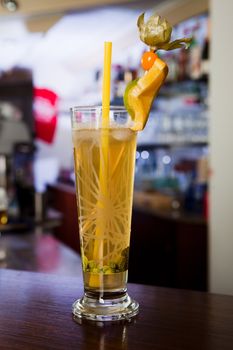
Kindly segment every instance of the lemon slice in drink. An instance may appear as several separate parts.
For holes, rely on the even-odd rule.
[[[159,90],[165,79],[168,73],[168,68],[165,62],[158,58],[157,58],[154,63],[152,67],[146,72],[144,76],[129,83],[125,91],[124,98],[124,104],[127,110],[131,116],[134,122],[131,128],[132,130],[137,131],[143,130],[149,117],[149,113],[155,98],[158,94]]]

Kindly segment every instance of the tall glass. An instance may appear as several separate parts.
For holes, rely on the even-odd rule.
[[[109,120],[109,128],[102,128],[102,107],[76,107],[71,109],[72,115],[72,134],[74,150],[74,158],[76,181],[76,187],[82,262],[84,285],[84,296],[73,304],[73,313],[76,317],[99,321],[107,321],[129,319],[138,313],[139,306],[137,302],[131,299],[127,292],[128,259],[129,255],[132,208],[136,141],[136,132],[131,130],[132,120],[124,108],[120,107],[110,107]]]

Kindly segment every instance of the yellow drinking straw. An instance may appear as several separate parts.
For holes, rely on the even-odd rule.
[[[108,195],[107,191],[108,169],[109,138],[109,126],[110,122],[109,118],[110,106],[110,98],[111,76],[111,66],[112,46],[112,42],[104,42],[104,67],[103,74],[102,97],[102,119],[101,128],[102,126],[101,134],[100,157],[99,182],[99,198],[97,204],[97,206],[101,215],[97,220],[95,240],[93,252],[93,260],[97,261],[103,259],[103,248],[105,224],[105,219],[108,214],[108,208],[106,208],[105,199]],[[89,282],[90,287],[96,287],[103,288],[103,278],[102,273],[95,275],[91,274]],[[103,265],[103,260],[101,261],[102,265]]]
[[[104,42],[104,66],[103,73],[102,96],[102,125],[101,140],[102,158],[100,154],[100,173],[99,177],[100,183],[100,193],[105,197],[107,194],[107,181],[108,163],[109,141],[109,123],[110,101],[111,77],[111,66],[112,46],[112,42]]]
[[[111,77],[111,65],[112,47],[112,43],[110,42],[105,42],[104,45],[104,67],[103,76],[102,97],[102,128],[109,128],[109,119],[110,99]]]

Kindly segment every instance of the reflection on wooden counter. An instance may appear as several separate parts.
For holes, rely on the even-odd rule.
[[[0,269],[3,268],[28,271],[49,273],[70,276],[81,277],[82,273],[81,268],[81,260],[80,256],[57,240],[50,234],[46,233],[40,229],[36,229],[34,232],[17,234],[7,233],[0,235]]]

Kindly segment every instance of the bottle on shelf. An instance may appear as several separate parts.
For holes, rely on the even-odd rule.
[[[131,67],[129,63],[125,66],[121,65],[113,65],[112,69],[113,73],[112,72],[113,78],[113,101],[116,105],[118,103],[122,104],[122,100],[125,90],[126,87],[129,82],[137,78],[137,70]]]
[[[0,188],[0,225],[4,225],[7,224],[8,220],[8,216],[7,212],[8,206],[7,194],[5,188],[1,187]]]
[[[208,18],[207,25],[207,34],[204,40],[204,43],[202,51],[201,60],[201,76],[202,80],[208,81],[209,73],[209,46],[210,28],[210,21]]]
[[[168,82],[176,82],[178,78],[178,67],[177,56],[175,53],[167,52],[165,53],[163,58],[166,62],[169,68],[168,74],[166,80]]]
[[[198,42],[194,34],[193,39],[190,48],[190,73],[189,71],[190,77],[191,79],[196,80],[200,78],[201,76],[201,47]]]
[[[188,77],[188,69],[189,53],[187,49],[184,48],[180,50],[178,56],[178,79],[179,81],[183,81],[187,79]]]

